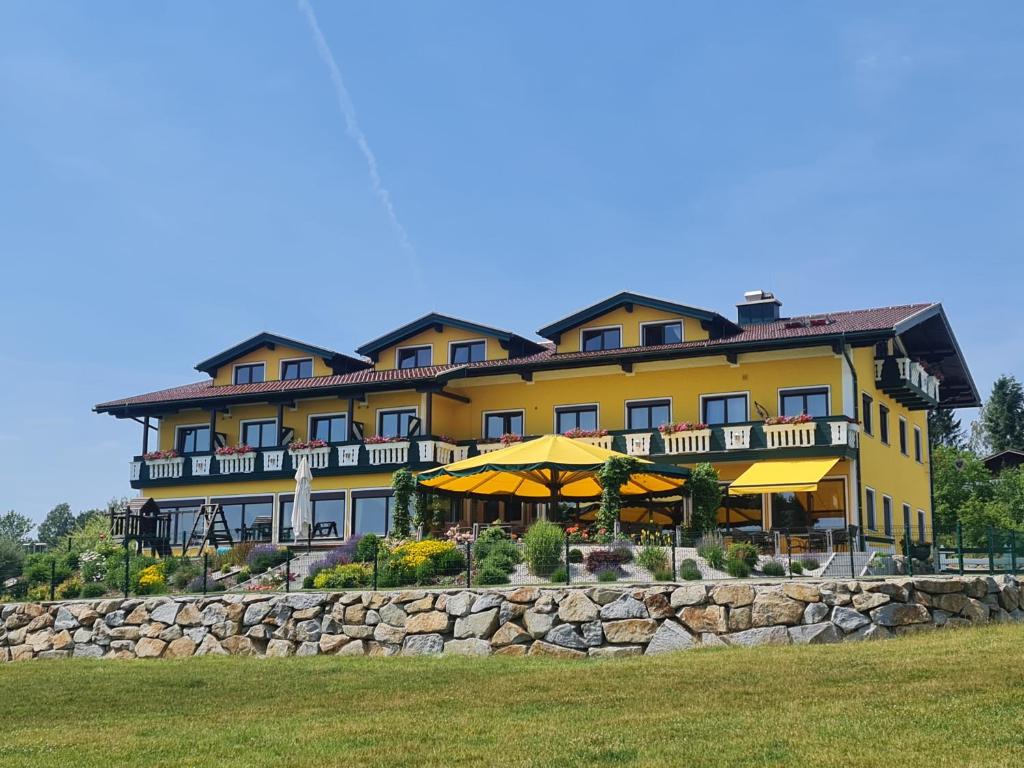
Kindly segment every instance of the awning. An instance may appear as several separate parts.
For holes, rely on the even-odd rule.
[[[817,490],[818,483],[838,462],[839,458],[823,458],[821,459],[810,459],[763,461],[755,463],[744,472],[729,486],[728,493],[733,496],[752,494],[783,492],[812,492]]]

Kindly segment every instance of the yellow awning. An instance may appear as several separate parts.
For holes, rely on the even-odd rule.
[[[818,459],[778,460],[757,462],[740,475],[729,487],[728,494],[734,496],[753,494],[783,492],[812,492],[817,490],[818,483],[838,462],[839,458],[824,458]]]

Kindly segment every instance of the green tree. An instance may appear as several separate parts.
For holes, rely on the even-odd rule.
[[[986,444],[991,451],[996,453],[1013,448],[1024,449],[1024,388],[1014,376],[1001,375],[994,383],[991,395],[985,404],[980,419]]]
[[[51,547],[58,544],[75,529],[75,518],[68,503],[60,503],[51,510],[38,528],[38,539]]]
[[[399,538],[408,538],[410,534],[410,504],[416,489],[416,482],[410,470],[403,467],[394,473],[392,479],[392,486],[394,502],[394,513],[392,523],[392,533]]]
[[[964,448],[966,441],[960,419],[956,418],[954,411],[949,409],[943,410],[931,410],[928,414],[928,429],[929,441],[932,448],[943,446],[958,449]]]
[[[34,527],[34,524],[28,517],[15,512],[14,510],[10,510],[4,515],[0,516],[0,539],[5,539],[19,542],[26,538]]]
[[[991,475],[981,460],[971,451],[938,445],[933,451],[932,458],[934,485],[934,524],[936,533],[946,534],[954,532],[957,524],[969,502],[974,504],[973,510],[977,512],[979,504],[983,506],[994,497],[994,486]]]
[[[717,528],[717,511],[721,504],[722,495],[718,472],[711,463],[701,463],[696,466],[692,472],[688,483],[692,504],[692,509],[690,523],[690,532],[695,536]]]
[[[619,519],[621,507],[621,487],[637,469],[640,465],[634,457],[626,456],[612,456],[607,459],[597,474],[597,478],[602,490],[600,506],[596,516],[596,522],[599,529],[603,528],[607,533],[611,533]]]

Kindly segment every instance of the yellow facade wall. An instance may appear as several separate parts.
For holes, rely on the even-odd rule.
[[[265,363],[265,381],[281,380],[281,362],[285,360],[313,358],[313,375],[316,377],[332,375],[332,371],[322,358],[297,349],[277,344],[273,350],[265,347],[254,350],[224,364],[217,370],[217,374],[214,378],[214,385],[219,386],[233,384],[234,366],[239,365],[257,363]]]
[[[478,340],[483,340],[486,344],[485,356],[487,360],[508,359],[508,351],[502,348],[501,343],[496,337],[485,335],[443,325],[440,332],[430,328],[420,332],[397,344],[385,348],[380,351],[375,368],[379,370],[391,370],[397,367],[397,350],[405,347],[432,346],[432,365],[447,365],[449,360],[449,346],[451,342]]]
[[[624,308],[619,308],[592,319],[581,325],[564,331],[556,347],[558,353],[578,352],[581,348],[581,332],[586,329],[621,326],[621,342],[623,347],[641,346],[641,324],[651,322],[683,320],[683,341],[707,340],[709,333],[701,327],[700,321],[693,318],[683,318],[678,315],[648,307],[634,306],[633,311],[629,312]]]

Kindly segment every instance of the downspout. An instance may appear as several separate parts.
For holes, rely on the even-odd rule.
[[[858,527],[863,538],[864,532],[862,493],[862,471],[860,449],[860,436],[858,428],[858,436],[855,448],[856,469],[855,476],[855,488],[857,501],[858,519]],[[846,335],[842,333],[841,338],[842,354],[852,374],[853,388],[853,419],[859,424],[859,413],[861,397],[859,388],[857,371],[849,354],[846,343]]]

